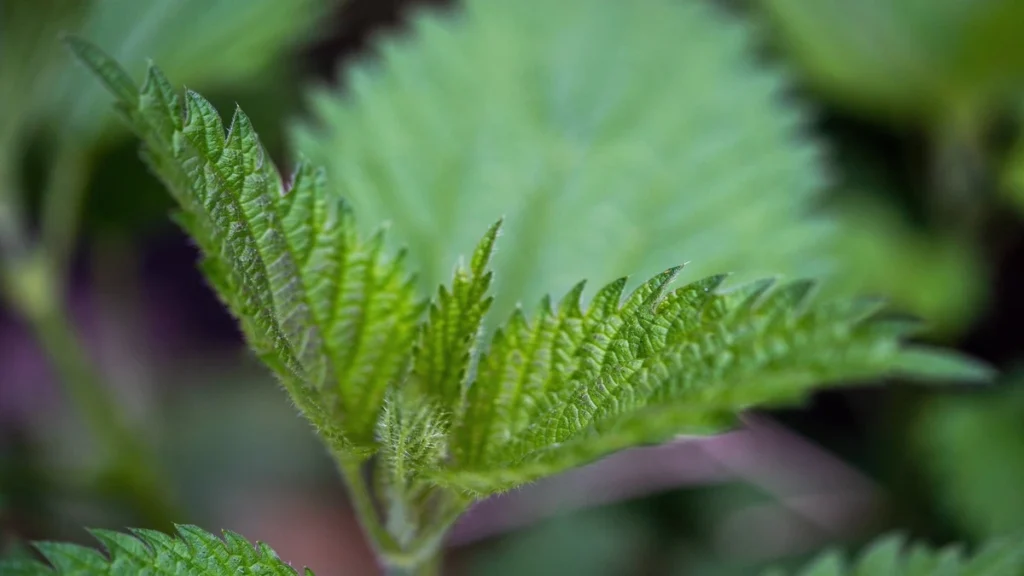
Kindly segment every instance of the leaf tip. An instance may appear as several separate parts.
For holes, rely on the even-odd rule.
[[[91,70],[117,98],[133,106],[137,105],[139,98],[139,90],[128,74],[114,59],[93,43],[73,33],[61,32],[60,37],[61,42],[71,51],[78,61]]]

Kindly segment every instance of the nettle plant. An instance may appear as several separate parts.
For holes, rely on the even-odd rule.
[[[760,281],[724,288],[721,274],[670,287],[682,269],[669,268],[629,292],[622,278],[587,295],[582,281],[558,300],[514,311],[508,319],[487,317],[492,301],[490,261],[500,240],[501,223],[479,222],[482,239],[433,297],[425,300],[403,253],[390,251],[383,232],[360,234],[351,209],[320,168],[303,162],[285,179],[266,154],[248,117],[237,109],[226,131],[219,113],[199,93],[177,91],[154,65],[140,88],[115,61],[84,40],[68,38],[71,48],[116,97],[119,112],[144,143],[144,158],[180,205],[175,219],[199,246],[203,274],[239,323],[247,344],[274,374],[335,459],[362,524],[384,567],[394,573],[436,573],[445,532],[474,502],[634,446],[727,431],[744,409],[795,404],[815,388],[885,376],[956,381],[986,379],[989,369],[955,354],[905,342],[918,324],[884,312],[879,301],[820,297],[813,281]],[[8,563],[3,574],[291,574],[295,572],[263,544],[255,547],[231,532],[219,539],[193,526],[181,526],[177,537],[137,530],[133,536],[95,531],[109,555],[62,543],[38,546],[52,566],[34,562]]]

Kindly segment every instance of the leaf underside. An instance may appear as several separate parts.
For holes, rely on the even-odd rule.
[[[43,542],[34,544],[50,565],[30,560],[0,562],[0,574],[7,576],[138,576],[142,574],[157,574],[163,576],[296,576],[299,572],[279,558],[270,547],[262,543],[252,544],[236,533],[225,531],[223,540],[195,526],[179,525],[175,537],[154,530],[133,529],[130,535],[104,530],[90,530],[91,534],[104,546],[105,555],[92,548],[65,543]],[[313,571],[304,569],[304,576],[313,576]]]
[[[764,576],[783,576],[788,573],[797,576],[1016,576],[1024,572],[1024,541],[1018,536],[1008,536],[988,541],[971,556],[966,556],[962,547],[955,545],[939,549],[932,549],[922,544],[907,545],[906,538],[898,534],[884,536],[873,543],[855,559],[849,560],[836,551],[823,553],[801,570],[793,572],[774,570],[767,572]]]
[[[501,222],[491,227],[451,282],[424,309],[401,255],[389,259],[381,233],[366,238],[357,232],[347,205],[327,188],[323,172],[303,163],[286,186],[263,150],[246,116],[237,110],[226,135],[217,111],[194,92],[181,98],[154,67],[140,90],[112,60],[82,40],[70,39],[71,46],[118,98],[121,112],[144,141],[146,158],[182,208],[177,219],[202,249],[204,273],[238,319],[250,346],[279,377],[292,398],[338,457],[363,459],[380,450],[397,497],[417,498],[426,486],[441,486],[479,498],[576,466],[628,446],[663,441],[679,433],[713,433],[730,426],[739,412],[752,407],[796,403],[817,387],[895,374],[931,379],[975,379],[987,377],[989,370],[954,355],[902,344],[916,324],[880,314],[877,302],[815,298],[813,282],[755,282],[723,290],[724,276],[713,276],[670,290],[680,268],[666,269],[626,295],[626,277],[603,286],[584,305],[582,282],[556,304],[544,299],[532,318],[519,309],[490,337],[484,329],[491,305],[492,260]]]

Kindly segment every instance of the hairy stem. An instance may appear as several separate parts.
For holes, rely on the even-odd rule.
[[[335,458],[342,476],[346,484],[350,498],[360,524],[378,556],[384,557],[400,552],[398,545],[384,526],[363,472],[364,459],[357,459],[342,453],[336,453]]]
[[[389,575],[432,576],[440,573],[444,536],[471,501],[453,493],[445,493],[436,520],[427,526],[416,527],[416,537],[403,546],[387,529],[376,499],[364,474],[365,459],[358,459],[342,453],[336,453],[335,458],[347,486],[356,515],[372,547]]]

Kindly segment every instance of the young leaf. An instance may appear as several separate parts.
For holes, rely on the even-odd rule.
[[[644,279],[677,262],[688,260],[695,278],[732,270],[735,283],[775,274],[811,278],[830,268],[830,224],[808,216],[824,181],[816,146],[802,138],[803,112],[782,98],[787,79],[777,72],[755,64],[750,31],[708,2],[667,0],[464,0],[451,12],[412,15],[409,33],[380,43],[377,58],[343,70],[345,92],[318,90],[312,98],[317,121],[295,128],[296,147],[327,169],[330,178],[354,205],[365,226],[382,220],[395,222],[394,242],[408,247],[425,294],[449,276],[451,263],[478,238],[480,224],[506,216],[502,250],[494,256],[494,320],[505,318],[519,302],[535,305],[545,294],[561,294],[583,278],[602,284],[627,274]]]
[[[386,400],[378,427],[378,436],[381,446],[381,458],[379,462],[379,492],[388,504],[388,531],[403,545],[410,543],[422,528],[431,524],[438,508],[430,502],[438,496],[434,487],[426,473],[439,467],[447,452],[446,434],[448,427],[446,416],[437,406],[413,387],[394,391]]]
[[[0,574],[7,576],[137,576],[141,574],[155,574],[181,576],[296,576],[299,572],[279,558],[269,546],[259,542],[254,546],[238,534],[225,531],[223,540],[195,526],[179,525],[176,538],[156,531],[136,529],[129,535],[103,530],[92,530],[91,534],[102,544],[106,554],[102,554],[95,549],[66,543],[42,542],[35,545],[50,565],[26,560],[0,562]],[[307,568],[302,572],[306,576],[313,576],[313,572]]]
[[[764,576],[784,576],[788,574],[799,576],[1016,576],[1024,572],[1024,541],[1018,536],[1009,536],[989,541],[970,557],[966,557],[960,546],[950,546],[940,549],[932,549],[922,544],[906,545],[905,539],[900,533],[881,537],[873,543],[854,560],[848,561],[836,551],[824,552],[800,571],[788,572],[778,569],[767,571]]]
[[[460,264],[456,269],[450,290],[443,285],[439,288],[435,302],[431,304],[429,317],[418,341],[413,370],[414,381],[423,391],[445,404],[451,404],[459,399],[470,360],[470,356],[482,327],[483,319],[491,304],[492,299],[487,293],[493,276],[488,267],[501,224],[500,220],[489,229],[475,250],[468,270]]]
[[[404,375],[420,309],[401,257],[389,258],[382,253],[382,232],[366,240],[356,233],[348,205],[326,191],[322,172],[303,164],[297,170],[289,187],[283,184],[245,114],[237,109],[226,135],[218,112],[200,95],[190,91],[181,99],[154,66],[140,91],[115,61],[83,41],[72,38],[68,42],[81,60],[91,67],[117,97],[120,111],[144,142],[146,159],[183,209],[178,220],[201,247],[204,271],[221,297],[239,319],[246,338],[259,357],[276,372],[296,403],[336,451],[366,456],[375,450],[374,429],[387,386]]]

